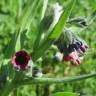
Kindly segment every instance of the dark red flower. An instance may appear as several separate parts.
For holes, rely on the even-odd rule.
[[[27,66],[29,61],[30,61],[31,57],[30,56],[26,51],[22,50],[17,52],[16,52],[12,59],[12,63],[15,68],[20,69],[26,69]]]
[[[65,61],[69,61],[73,64],[75,65],[79,65],[81,62],[79,57],[77,51],[74,51],[72,52],[67,55],[66,55],[63,57]]]

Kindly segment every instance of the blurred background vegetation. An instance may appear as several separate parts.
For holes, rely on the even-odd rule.
[[[65,63],[67,62],[60,63],[54,62],[54,64],[52,60],[50,60],[52,53],[50,53],[44,58],[43,62],[39,64],[43,69],[43,70],[46,74],[45,70],[48,71],[48,76],[56,77],[73,76],[79,75],[81,74],[92,73],[96,72],[96,49],[95,51],[96,45],[96,18],[95,20],[96,14],[96,0],[77,0],[76,4],[74,8],[70,17],[70,18],[79,17],[83,17],[87,20],[88,24],[91,23],[90,24],[87,28],[81,32],[79,31],[85,28],[84,27],[80,27],[72,26],[70,27],[75,30],[73,31],[77,34],[87,42],[89,46],[88,52],[87,52],[83,61],[78,67],[71,66],[70,63]],[[32,0],[0,0],[0,63],[2,63],[6,49],[11,38],[23,17],[22,16],[26,15],[26,11],[24,8],[27,6],[31,6],[30,2],[32,1]],[[18,88],[18,96],[50,96],[47,94],[52,94],[56,92],[67,92],[65,91],[80,93],[81,95],[79,96],[96,96],[96,78],[92,78],[82,81],[74,82],[70,83],[58,84],[44,85],[46,84],[38,85],[30,85]],[[42,7],[42,3],[40,3],[38,7],[38,9],[36,5],[37,11],[34,13],[35,8],[30,15],[34,17],[32,18],[28,17],[29,19],[25,21],[28,22],[23,24],[25,24],[22,28],[26,36],[26,38],[24,38],[24,42],[22,42],[24,46],[22,46],[30,52],[32,52],[33,48],[34,41],[37,34],[38,28],[37,26],[39,26],[38,21],[40,21],[40,15]],[[49,0],[49,5],[51,5],[57,2],[59,2],[65,9],[67,4],[68,4],[70,0]],[[21,16],[22,18],[19,18],[21,14],[24,14]],[[37,5],[38,5],[39,0],[38,0]],[[34,4],[35,0],[33,0]],[[90,23],[90,21],[91,21],[93,22]],[[30,11],[29,8],[28,11]],[[28,29],[28,31],[25,30]]]

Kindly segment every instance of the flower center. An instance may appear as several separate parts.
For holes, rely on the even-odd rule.
[[[26,63],[26,60],[24,59],[27,59],[22,56],[18,56],[16,59],[17,65],[22,65]]]

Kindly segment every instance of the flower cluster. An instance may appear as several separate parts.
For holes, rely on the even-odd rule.
[[[60,37],[55,43],[56,47],[57,46],[61,53],[63,53],[63,60],[68,61],[69,61],[73,64],[75,65],[79,65],[81,63],[81,59],[85,53],[88,47],[88,45],[84,42],[86,41],[81,40],[83,39],[77,38],[77,36],[69,31],[68,32],[64,32]]]
[[[64,60],[67,61],[71,61],[72,64],[76,64],[77,65],[81,63],[81,61],[80,56],[81,58],[86,51],[88,47],[88,45],[84,42],[82,40],[80,41],[76,40],[76,42],[73,42],[73,43],[69,45],[68,50],[70,50],[70,53],[64,56]]]
[[[72,50],[69,54],[65,55],[63,56],[65,57],[63,57],[65,61],[69,61],[73,64],[77,65],[81,63],[81,58],[84,54],[86,51],[88,47],[86,44],[82,43],[81,44],[78,42],[77,42],[74,44],[69,45],[69,51],[71,49]]]

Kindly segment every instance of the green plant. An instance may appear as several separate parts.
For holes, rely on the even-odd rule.
[[[44,88],[43,84],[51,84],[56,83],[54,84],[65,83],[74,81],[74,82],[96,76],[96,73],[86,74],[87,75],[74,76],[70,76],[61,78],[57,78],[58,74],[62,76],[63,71],[59,73],[58,70],[55,73],[55,67],[58,66],[63,68],[62,66],[64,61],[69,61],[73,64],[78,66],[81,62],[81,57],[83,57],[88,46],[87,45],[84,40],[83,40],[78,36],[74,34],[75,32],[71,32],[70,25],[74,25],[77,29],[77,30],[74,31],[78,32],[78,28],[78,27],[82,28],[80,32],[88,28],[87,21],[83,18],[73,18],[72,13],[76,13],[74,11],[77,6],[76,5],[80,1],[76,0],[69,0],[67,3],[65,8],[61,7],[57,2],[55,7],[58,8],[54,10],[54,5],[51,1],[47,0],[19,0],[15,1],[11,0],[7,1],[1,0],[1,5],[0,12],[3,15],[1,20],[0,23],[1,38],[4,34],[4,36],[8,35],[11,37],[7,39],[9,40],[5,40],[5,47],[3,56],[1,58],[0,77],[1,83],[0,88],[1,88],[0,92],[1,96],[8,96],[11,92],[15,93],[14,92],[18,93],[18,89],[22,86],[31,84],[35,84],[39,86],[35,87],[40,91],[37,87],[40,86],[41,83]],[[65,93],[67,92],[59,92],[52,95],[55,96],[64,94],[65,96],[69,96],[69,94],[74,95],[73,96],[77,95],[77,93],[71,92]],[[58,57],[55,57],[56,52],[60,52],[63,53],[63,59],[60,63],[58,60]],[[72,65],[68,65],[64,62],[64,69],[68,66],[67,72],[70,69],[69,66],[72,67]],[[89,23],[93,22],[95,18],[95,16],[91,19]],[[55,13],[55,11],[59,10],[60,12],[59,14]],[[39,67],[42,68],[42,72],[40,71]],[[42,73],[43,71],[44,75],[42,78]],[[58,15],[58,17],[55,17],[55,14]],[[62,0],[58,1],[62,3]],[[81,69],[83,70],[83,68],[81,65]],[[73,30],[75,28],[72,26]],[[62,37],[64,34],[64,38]],[[46,73],[50,73],[49,75]],[[88,1],[91,2],[90,0]],[[60,14],[60,19],[59,17]],[[63,52],[62,50],[63,47]],[[87,73],[89,72],[84,72]]]

